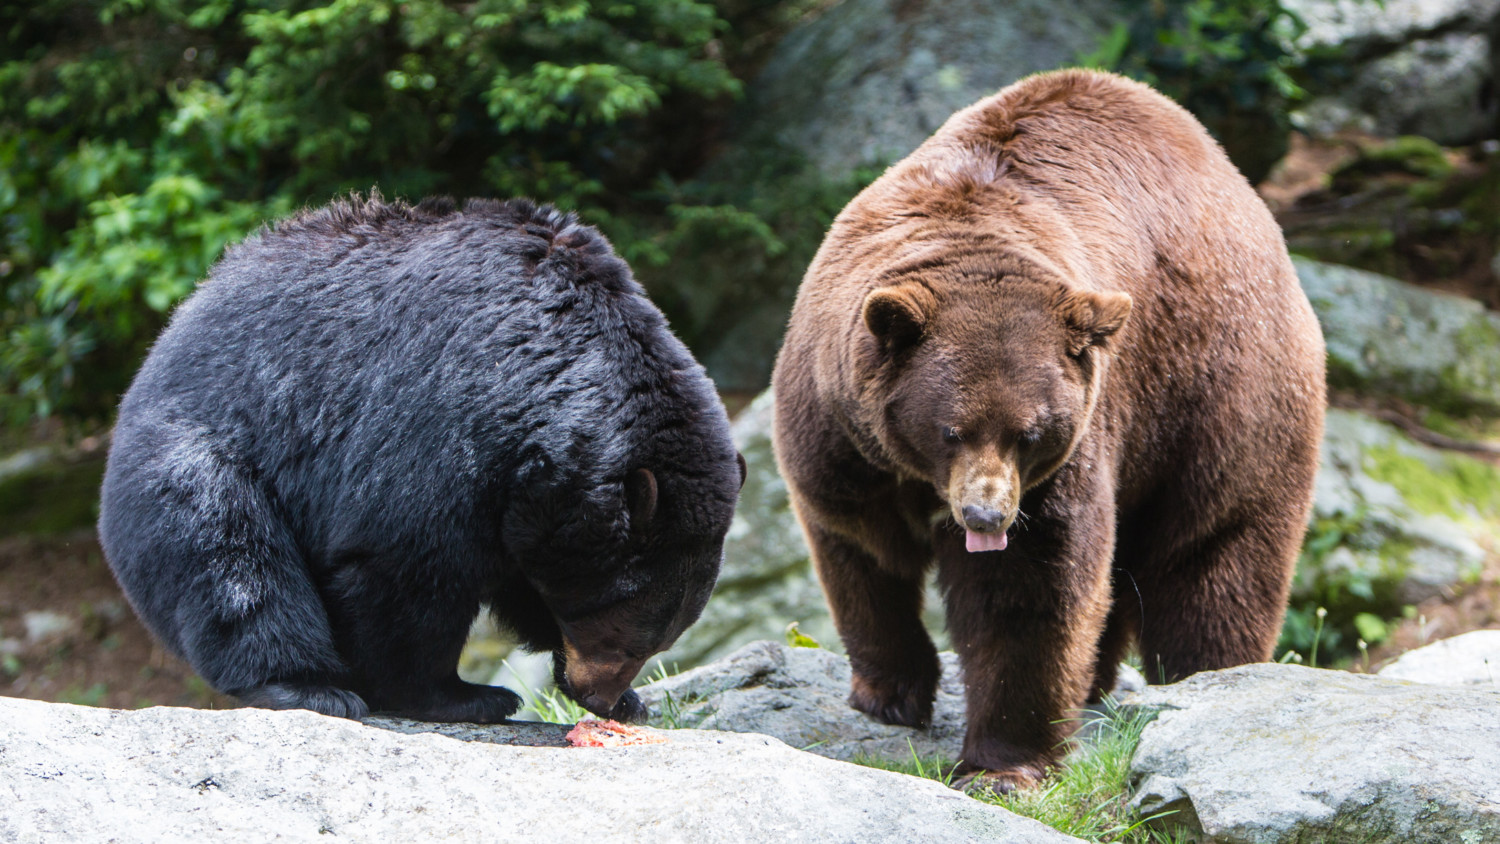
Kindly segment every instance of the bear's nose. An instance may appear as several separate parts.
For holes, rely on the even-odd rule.
[[[1002,512],[986,507],[971,504],[963,506],[962,510],[965,526],[968,530],[978,533],[992,533],[1000,530],[1006,521],[1005,516]]]

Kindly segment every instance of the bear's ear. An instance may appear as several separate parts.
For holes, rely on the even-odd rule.
[[[740,478],[739,487],[742,490],[748,474],[748,469],[746,460],[742,453],[737,451],[736,454]]]
[[[876,289],[868,294],[863,303],[863,319],[868,329],[881,343],[887,354],[895,354],[908,348],[920,341],[936,311],[936,299],[927,287],[917,284],[904,284]]]
[[[625,479],[625,495],[628,511],[630,515],[632,532],[640,531],[648,525],[653,517],[657,504],[657,484],[653,473],[649,469],[642,468],[632,471]]]
[[[1072,291],[1064,296],[1060,308],[1062,317],[1069,331],[1069,354],[1076,357],[1091,346],[1102,345],[1124,325],[1129,315],[1132,305],[1131,297],[1123,292],[1105,291]]]

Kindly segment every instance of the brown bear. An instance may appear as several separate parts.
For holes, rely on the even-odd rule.
[[[887,723],[921,726],[929,720],[940,667],[919,617],[923,577],[935,563],[966,685],[968,722],[960,770],[1001,790],[1035,784],[1059,754],[1072,713],[1113,686],[1118,660],[1137,642],[1150,681],[1174,681],[1196,672],[1270,658],[1311,502],[1326,399],[1322,336],[1271,214],[1220,148],[1186,111],[1144,85],[1105,73],[1071,70],[1031,76],[952,116],[935,135],[858,195],[834,221],[800,288],[774,376],[777,455],[853,670],[851,706]]]

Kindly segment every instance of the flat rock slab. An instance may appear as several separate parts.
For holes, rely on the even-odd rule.
[[[771,735],[792,746],[834,759],[849,760],[859,756],[909,762],[915,752],[923,761],[933,757],[956,760],[965,732],[963,688],[955,654],[943,653],[943,672],[930,728],[921,730],[883,724],[848,706],[851,672],[847,658],[818,648],[793,648],[767,640],[750,643],[721,660],[637,689],[655,717],[693,728]]]
[[[772,641],[756,641],[722,659],[637,689],[656,721],[688,727],[770,735],[794,747],[834,759],[847,760],[862,758],[911,763],[914,755],[925,763],[934,759],[957,761],[966,728],[963,682],[956,654],[940,652],[942,672],[930,727],[920,730],[880,723],[847,705],[852,670],[846,657],[822,649],[789,647]],[[1139,673],[1122,664],[1117,696],[1145,686]]]
[[[126,712],[0,697],[0,821],[0,840],[22,842],[83,841],[506,841],[859,842],[877,840],[1060,842],[1078,840],[950,790],[935,782],[849,765],[797,751],[765,736],[686,731],[665,733],[661,744],[622,748],[514,747],[509,740],[553,742],[566,726],[434,727],[464,738],[424,731],[430,726],[383,719],[379,727],[299,711],[152,709]]]
[[[1466,686],[1500,692],[1500,630],[1478,630],[1440,641],[1408,652],[1377,673],[1382,678],[1432,684]]]
[[[1162,710],[1145,730],[1131,767],[1135,806],[1145,814],[1175,810],[1171,823],[1197,826],[1214,842],[1359,842],[1363,844],[1438,842],[1465,844],[1500,841],[1500,692],[1426,685],[1295,666],[1261,664],[1196,675],[1176,685],[1148,688],[1129,702]]]

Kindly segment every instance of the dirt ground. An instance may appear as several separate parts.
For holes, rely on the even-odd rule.
[[[85,528],[62,536],[43,538],[19,537],[0,540],[0,664],[4,682],[0,692],[8,696],[125,709],[157,705],[227,708],[235,705],[233,699],[214,693],[191,669],[158,646],[130,609],[104,561],[93,531]]]

